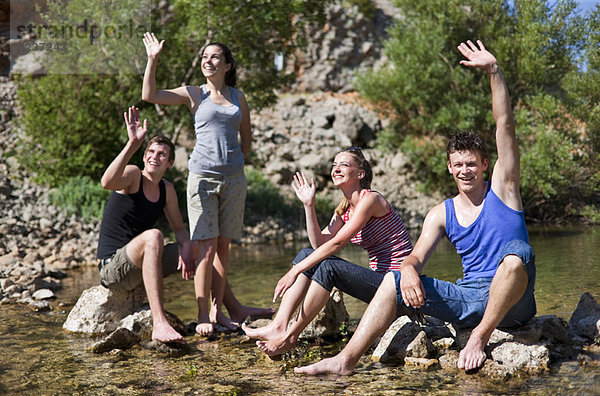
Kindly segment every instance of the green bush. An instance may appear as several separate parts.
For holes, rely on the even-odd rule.
[[[279,189],[268,180],[258,171],[252,168],[248,168],[245,172],[248,184],[248,188],[246,200],[246,207],[244,216],[246,225],[256,225],[258,221],[268,217],[293,219],[297,218],[300,209],[300,205],[297,201],[289,202],[280,194]]]
[[[88,219],[94,218],[101,219],[104,209],[106,203],[111,192],[104,189],[98,182],[94,182],[91,178],[84,176],[82,177],[74,177],[67,180],[67,182],[56,189],[51,194],[51,203],[65,209],[68,215],[76,214]]]
[[[525,0],[514,2],[487,0],[472,2],[457,0],[434,0],[419,2],[408,0],[394,0],[400,16],[388,30],[389,39],[384,43],[388,66],[357,76],[356,84],[361,94],[389,112],[394,124],[377,138],[379,147],[400,147],[408,156],[422,188],[427,192],[449,193],[452,181],[445,168],[445,142],[451,133],[460,130],[475,130],[487,140],[492,166],[496,156],[495,127],[491,106],[490,88],[486,73],[461,66],[462,56],[456,47],[461,42],[480,39],[497,58],[504,74],[516,115],[516,129],[522,157],[522,194],[527,215],[539,221],[561,221],[575,213],[586,214],[590,211],[575,210],[600,199],[600,185],[592,182],[600,172],[600,58],[598,50],[600,39],[600,7],[586,15],[576,12],[577,3],[571,0]],[[425,47],[414,43],[429,43]]]
[[[301,203],[296,198],[282,195],[278,187],[274,185],[261,174],[260,172],[253,168],[246,168],[245,172],[248,183],[248,188],[244,221],[246,225],[254,226],[257,222],[269,217],[278,219],[282,219],[293,224],[298,227],[304,223],[304,211]],[[325,198],[321,198],[317,195],[315,202],[315,209],[317,213],[317,218],[321,226],[328,224],[330,220],[337,203]]]

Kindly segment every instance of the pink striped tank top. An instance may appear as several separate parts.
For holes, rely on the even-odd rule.
[[[378,217],[371,217],[363,228],[351,239],[351,243],[361,247],[367,251],[369,255],[369,267],[376,272],[385,273],[391,270],[398,270],[405,257],[409,255],[413,248],[410,237],[400,217],[389,204],[390,210],[384,216]],[[342,221],[347,222],[350,217],[350,208],[342,216]]]

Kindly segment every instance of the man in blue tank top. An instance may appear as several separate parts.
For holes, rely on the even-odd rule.
[[[458,195],[432,208],[427,215],[419,238],[411,254],[405,259],[398,272],[388,273],[364,314],[355,334],[340,354],[309,366],[295,369],[298,373],[311,374],[331,373],[350,374],[361,356],[403,311],[409,307],[451,323],[474,328],[466,345],[460,352],[458,368],[468,371],[481,367],[486,359],[485,348],[494,328],[517,326],[526,322],[536,314],[536,307],[533,293],[535,280],[534,254],[528,242],[519,187],[520,170],[519,151],[516,139],[514,121],[507,87],[497,61],[479,40],[476,44],[468,41],[457,48],[467,59],[459,62],[466,67],[485,69],[491,88],[493,113],[496,125],[496,143],[498,156],[491,179],[486,182],[484,175],[489,163],[484,143],[477,134],[470,132],[457,133],[450,140],[447,150],[447,167],[458,188]],[[455,284],[421,275],[422,270],[440,240],[445,235],[455,247],[462,260],[464,277]]]
[[[141,146],[147,133],[147,123],[140,121],[138,108],[132,107],[124,114],[129,139],[125,146],[108,167],[102,177],[102,187],[113,191],[105,208],[101,225],[97,256],[101,284],[110,289],[131,290],[143,282],[152,314],[153,325],[152,338],[164,342],[185,342],[182,336],[168,323],[162,303],[163,277],[181,270],[183,279],[191,279],[195,271],[193,249],[187,229],[183,223],[174,186],[163,178],[164,174],[174,164],[174,147],[171,141],[163,136],[157,136],[150,140],[143,156],[144,167],[140,170],[136,165],[128,164],[129,160]],[[164,246],[164,239],[161,231],[153,227],[163,212],[166,216],[178,242]]]

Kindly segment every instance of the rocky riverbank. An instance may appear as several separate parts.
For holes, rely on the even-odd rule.
[[[393,10],[386,1],[381,1],[372,18],[365,18],[356,6],[346,7],[340,3],[328,6],[328,23],[322,28],[309,27],[312,39],[306,51],[286,59],[286,67],[298,71],[298,79],[273,107],[252,115],[253,143],[252,166],[267,178],[285,194],[292,194],[289,184],[295,171],[302,171],[315,178],[320,190],[319,195],[337,202],[340,198],[331,187],[329,172],[330,163],[336,152],[347,146],[361,146],[374,167],[373,187],[382,193],[399,212],[408,228],[419,228],[427,210],[439,199],[420,195],[409,172],[406,159],[402,153],[384,153],[372,147],[376,135],[388,122],[361,100],[351,86],[354,73],[383,61],[382,44]],[[16,105],[16,86],[11,78],[1,78],[0,83],[0,209],[3,215],[0,221],[0,302],[15,301],[28,302],[39,308],[48,306],[42,299],[51,298],[66,270],[83,265],[94,265],[99,222],[68,215],[60,208],[50,204],[50,188],[35,184],[12,155],[21,132],[18,126],[19,109]],[[251,227],[247,226],[241,243],[264,243],[275,240],[290,240],[304,235],[300,227],[275,218],[266,218]],[[182,139],[178,145],[178,166],[183,172],[187,167],[186,160],[190,150],[190,143]]]

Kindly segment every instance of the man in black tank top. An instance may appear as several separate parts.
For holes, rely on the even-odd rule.
[[[172,142],[164,136],[154,137],[148,144],[143,157],[144,169],[128,163],[135,152],[140,148],[147,133],[147,121],[141,122],[138,109],[132,106],[124,115],[129,139],[125,146],[104,172],[101,182],[103,187],[113,191],[105,208],[102,221],[97,253],[101,284],[110,289],[131,290],[143,282],[146,291],[153,318],[153,327],[152,338],[164,342],[176,342],[185,343],[184,339],[168,322],[163,308],[162,297],[163,287],[162,278],[181,269],[183,279],[193,278],[195,267],[192,245],[178,206],[178,201],[174,187],[171,183],[163,179],[164,173],[174,164],[174,147]],[[160,230],[153,228],[161,213],[165,214],[178,242],[164,246],[164,237]]]

